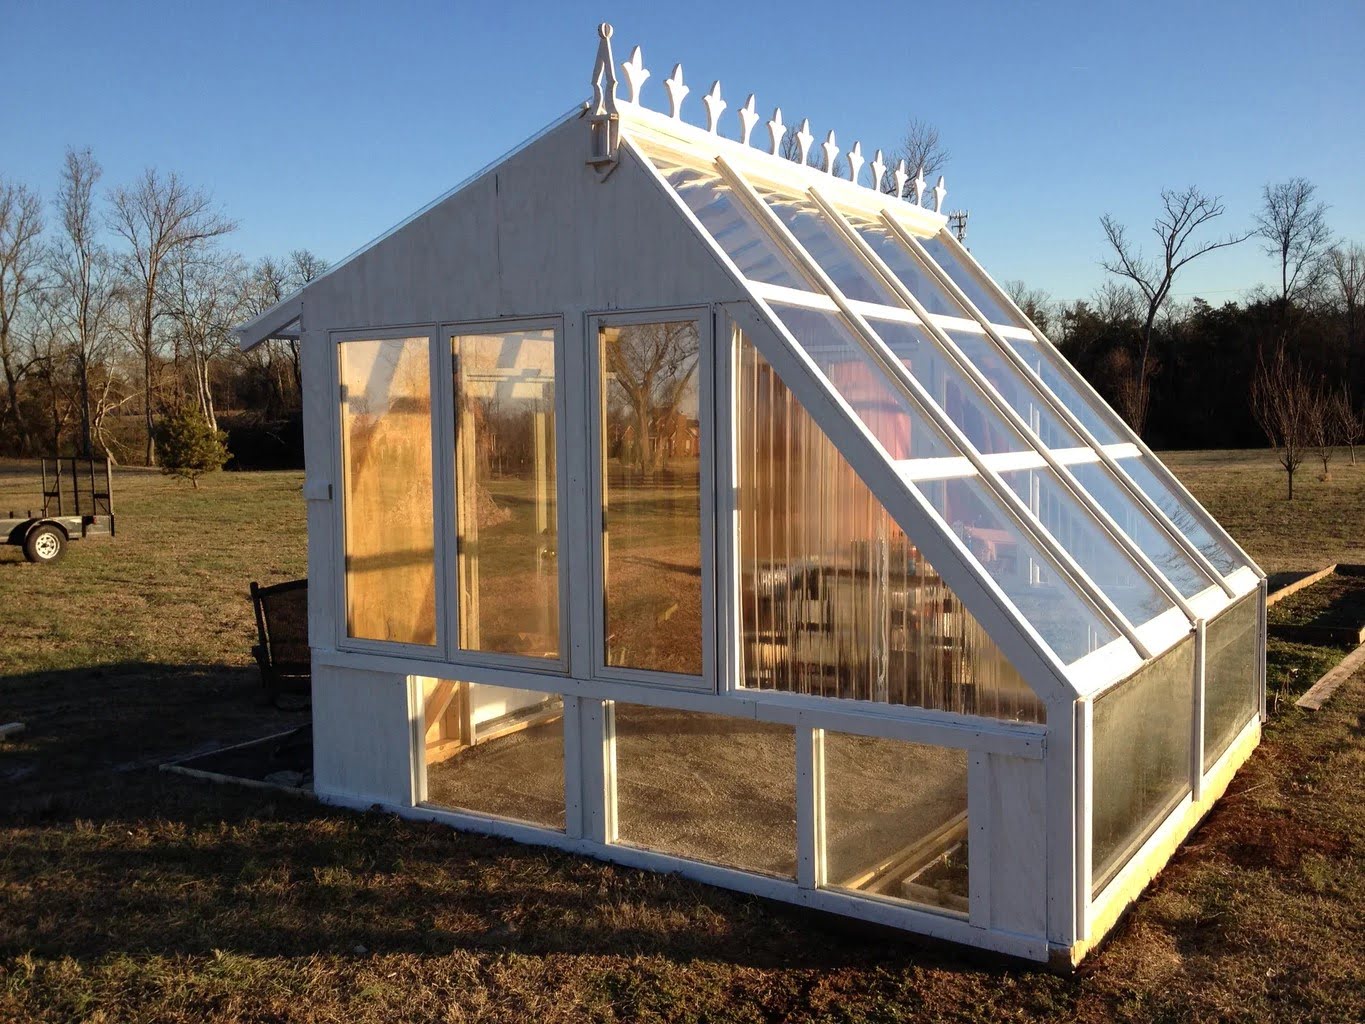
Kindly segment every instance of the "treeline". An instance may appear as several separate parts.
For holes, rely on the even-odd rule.
[[[243,354],[231,340],[231,327],[261,312],[325,270],[326,263],[306,249],[249,262],[229,246],[235,224],[216,207],[207,191],[187,185],[178,175],[149,169],[132,182],[105,188],[99,163],[88,149],[67,151],[55,194],[46,197],[20,182],[0,180],[0,455],[108,454],[117,462],[156,464],[156,437],[162,423],[194,415],[214,430],[225,428],[239,465],[302,465],[298,343],[274,341]]]
[[[1267,446],[1268,438],[1253,409],[1253,390],[1262,367],[1271,368],[1282,346],[1309,384],[1329,395],[1346,394],[1358,416],[1361,396],[1365,394],[1365,309],[1365,251],[1355,245],[1338,251],[1344,277],[1324,278],[1316,294],[1285,302],[1269,295],[1215,305],[1196,297],[1187,303],[1170,303],[1156,322],[1149,359],[1150,399],[1142,436],[1156,449],[1246,448]],[[1142,316],[1135,294],[1111,283],[1090,299],[1061,304],[1012,283],[1011,289],[1017,301],[1108,402],[1130,419],[1137,357],[1142,341]]]
[[[129,183],[106,188],[90,150],[67,151],[55,194],[44,197],[19,182],[0,180],[0,455],[107,453],[120,462],[154,463],[158,424],[191,413],[226,433],[238,467],[302,466],[298,342],[275,341],[242,354],[230,338],[230,328],[266,309],[326,269],[325,262],[306,249],[250,263],[229,246],[235,226],[202,190],[151,169]],[[1335,238],[1312,183],[1295,179],[1264,188],[1262,208],[1247,230],[1207,237],[1224,209],[1219,199],[1193,188],[1164,192],[1152,228],[1158,245],[1146,256],[1110,216],[1101,219],[1109,280],[1089,299],[1063,303],[1016,282],[1007,285],[1016,300],[1108,401],[1156,448],[1218,448],[1272,445],[1283,453],[1306,450],[1314,437],[1352,444],[1365,391],[1365,247]],[[1178,301],[1173,286],[1186,265],[1210,251],[1247,242],[1263,246],[1275,285],[1257,289],[1241,302]],[[947,159],[934,131],[916,123],[905,144],[912,166]]]

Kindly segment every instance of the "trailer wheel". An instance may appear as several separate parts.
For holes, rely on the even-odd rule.
[[[62,530],[51,524],[40,524],[26,535],[23,545],[24,554],[29,563],[48,564],[58,561],[65,554],[66,538]]]

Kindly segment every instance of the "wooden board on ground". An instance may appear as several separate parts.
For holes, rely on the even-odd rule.
[[[1346,680],[1365,664],[1365,646],[1361,646],[1351,653],[1334,668],[1323,676],[1295,702],[1296,706],[1310,710],[1320,710],[1323,705],[1339,687]]]

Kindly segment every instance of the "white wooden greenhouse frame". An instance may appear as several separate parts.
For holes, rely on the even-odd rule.
[[[1039,961],[1074,965],[1101,939],[1220,795],[1258,742],[1264,709],[1265,575],[1057,351],[946,227],[943,184],[825,138],[813,167],[811,129],[760,119],[752,95],[727,125],[719,83],[702,99],[706,128],[684,122],[681,66],[664,83],[669,115],[639,104],[648,73],[637,49],[621,67],[631,97],[618,97],[609,26],[601,27],[592,96],[516,149],[237,331],[243,348],[283,336],[301,341],[316,789],[319,798],[572,851]],[[789,138],[802,162],[778,155]]]

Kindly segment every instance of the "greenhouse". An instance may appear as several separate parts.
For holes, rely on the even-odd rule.
[[[1264,701],[1265,576],[979,266],[942,213],[947,184],[826,135],[726,100],[718,83],[691,105],[680,65],[660,84],[636,50],[620,65],[601,26],[590,100],[238,331],[241,345],[297,338],[303,362],[315,787],[320,798],[581,853],[1034,960],[1073,965],[1100,940],[1216,800],[1259,740]],[[652,83],[668,112],[644,105]]]

